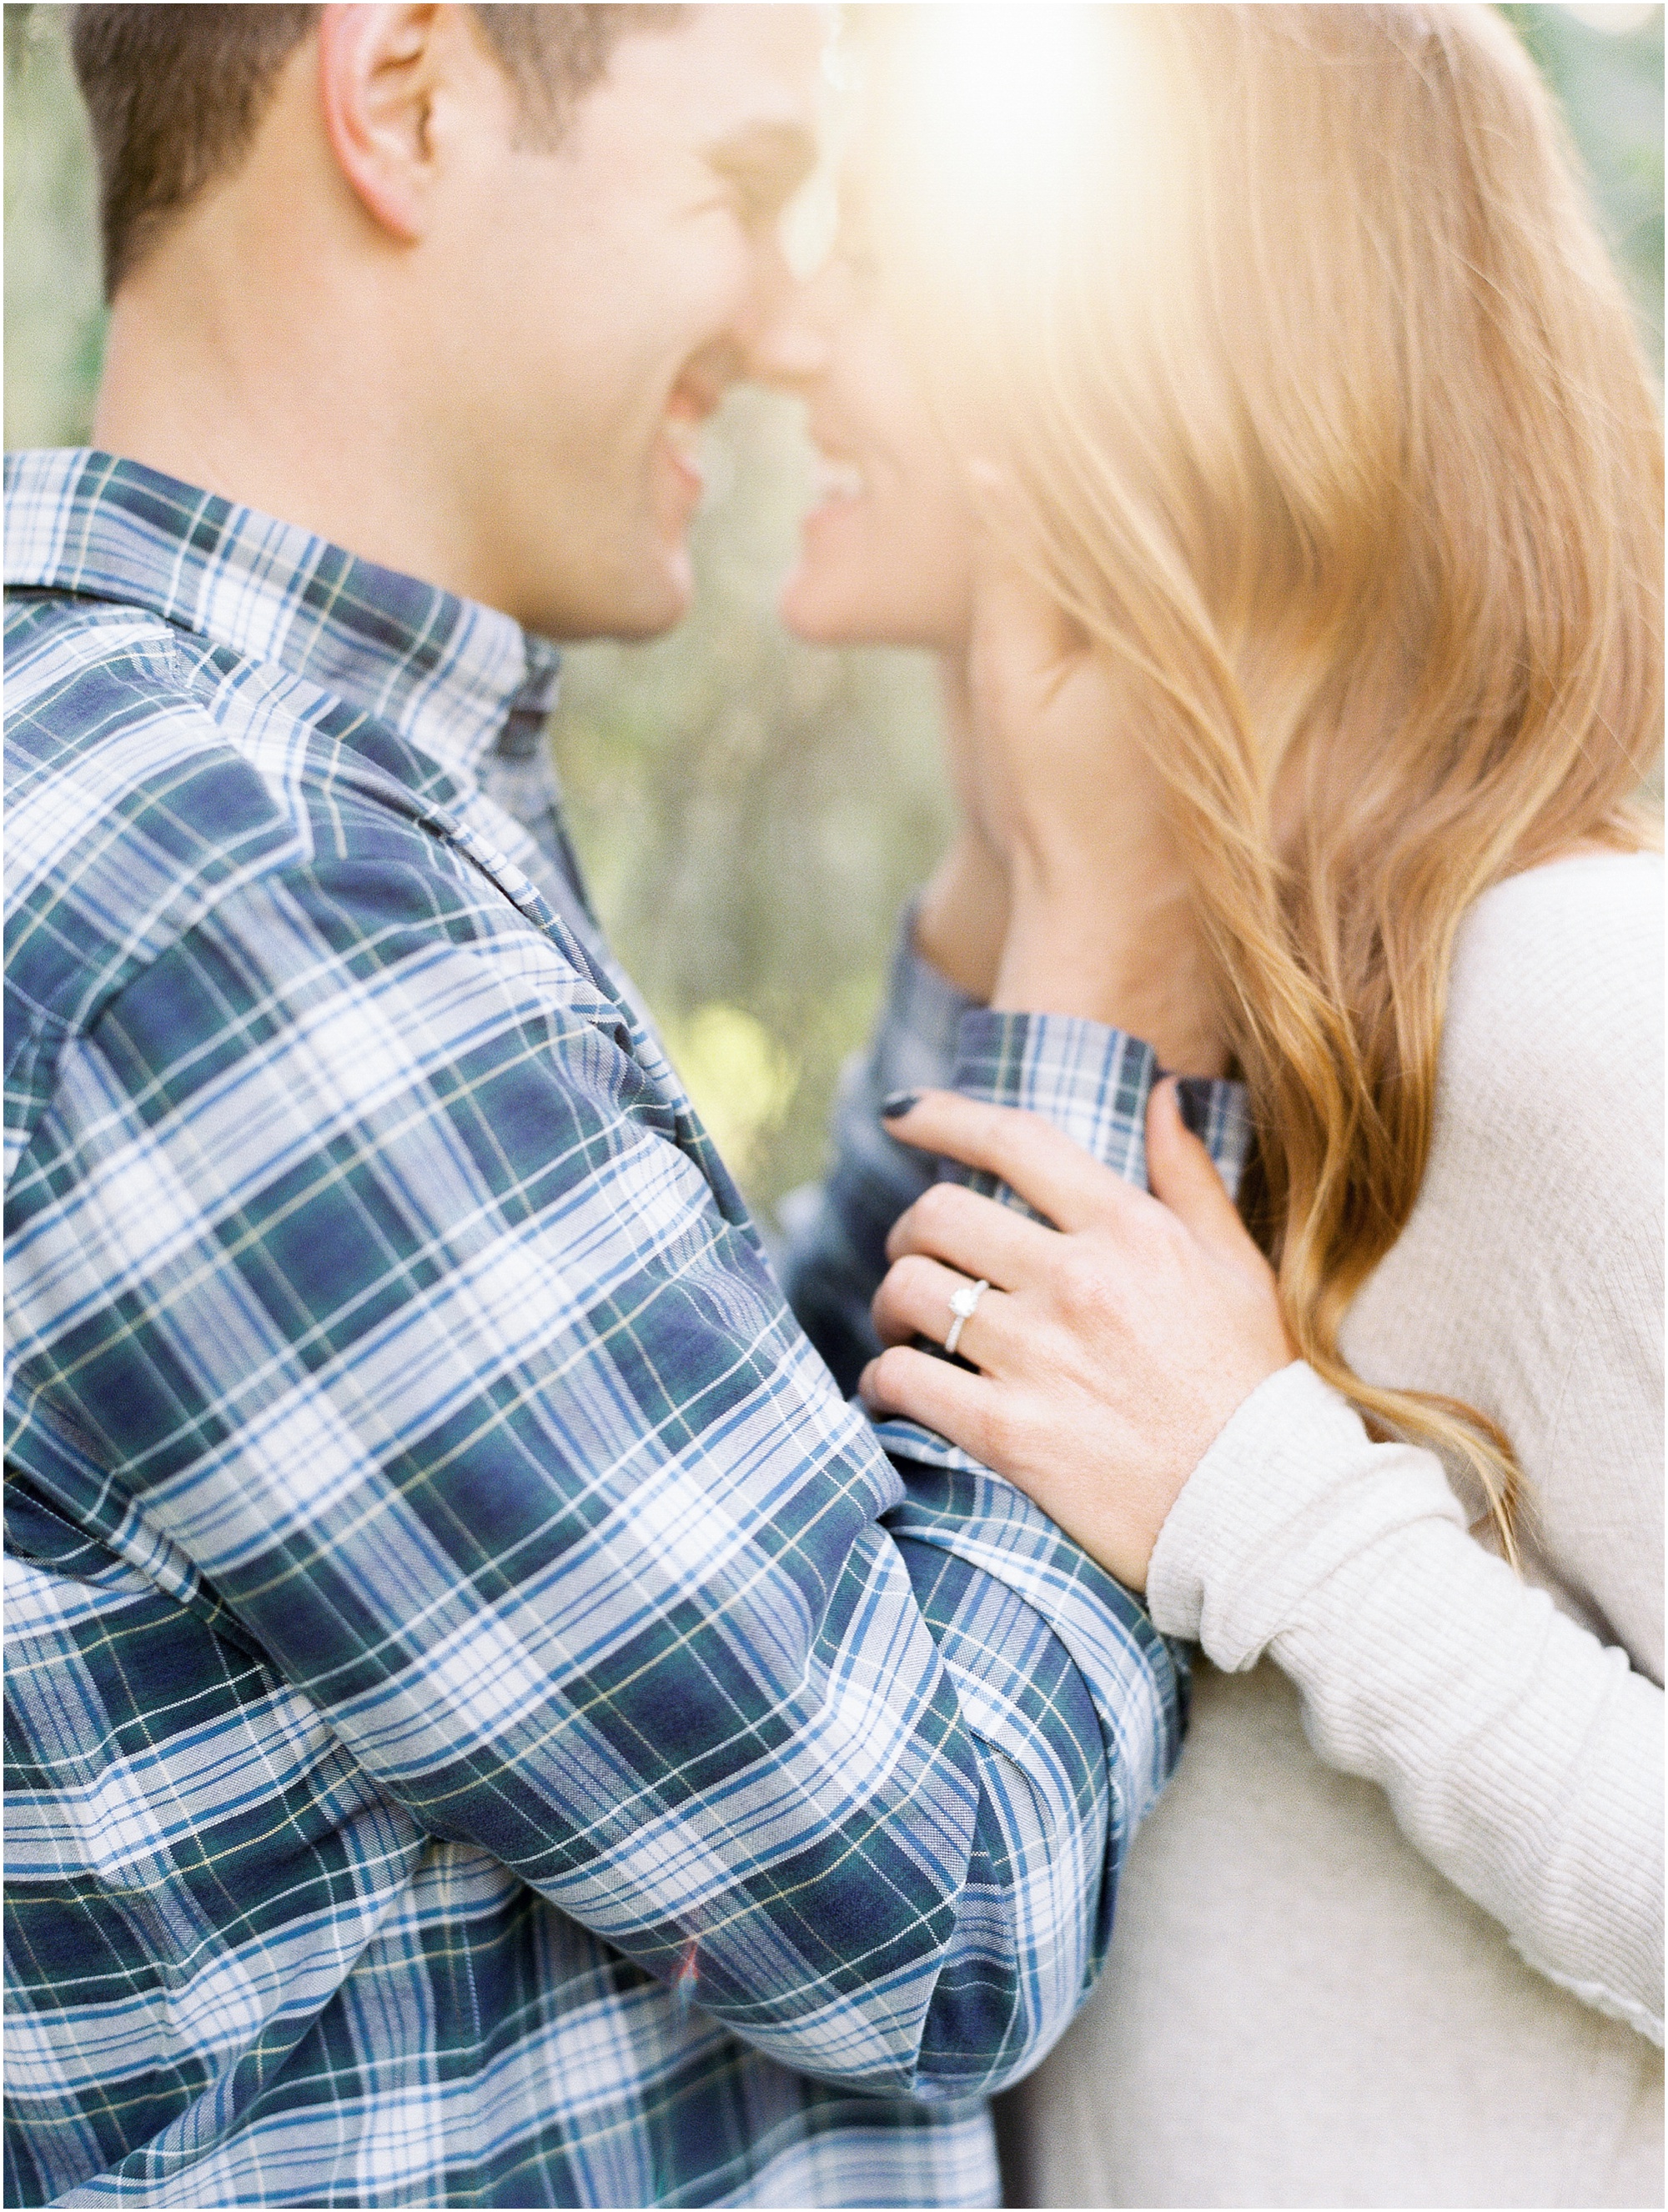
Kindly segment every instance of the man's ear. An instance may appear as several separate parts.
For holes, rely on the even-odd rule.
[[[435,4],[330,4],[323,9],[320,24],[320,89],[326,131],[343,175],[374,222],[399,240],[413,243],[425,233],[434,166],[430,123],[452,27],[444,20],[454,11]]]

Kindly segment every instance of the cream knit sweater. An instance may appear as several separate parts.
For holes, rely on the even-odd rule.
[[[1438,1462],[1421,1450],[1370,1443],[1353,1412],[1301,1364],[1270,1378],[1235,1415],[1184,1489],[1159,1540],[1148,1589],[1155,1620],[1202,1644],[1190,1733],[1178,1776],[1137,1843],[1121,1891],[1107,1976],[1070,2034],[1019,2096],[1027,2203],[1043,2206],[1640,2206],[1662,2203],[1662,861],[1650,855],[1577,858],[1513,878],[1482,898],[1461,928],[1443,1043],[1434,1149],[1414,1217],[1348,1315],[1344,1349],[1363,1376],[1459,1396],[1494,1414],[1517,1444],[1532,1504],[1522,1582],[1470,1535]]]

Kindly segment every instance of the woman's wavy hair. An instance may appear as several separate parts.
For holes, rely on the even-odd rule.
[[[959,119],[955,75],[935,61],[952,9],[920,11],[892,57],[895,210],[913,245],[908,314],[953,434],[996,449],[1026,514],[1026,561],[1112,664],[1172,801],[1233,1054],[1249,1086],[1259,1146],[1246,1216],[1276,1265],[1287,1323],[1304,1357],[1385,1433],[1432,1445],[1479,1485],[1509,1558],[1520,1480],[1510,1440],[1484,1412],[1428,1394],[1377,1387],[1350,1372],[1338,1340],[1346,1308],[1410,1218],[1431,1146],[1446,995],[1457,927],[1481,892],[1581,842],[1627,849],[1657,842],[1637,794],[1658,753],[1661,710],[1662,453],[1656,392],[1559,116],[1513,32],[1490,9],[1438,6],[1205,5],[1020,11],[1074,23],[1048,126],[1005,144],[1001,69]]]

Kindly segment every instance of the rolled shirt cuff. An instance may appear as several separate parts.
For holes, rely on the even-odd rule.
[[[1147,1187],[1146,1114],[1152,1091],[1163,1074],[1152,1047],[1123,1031],[1081,1018],[975,1008],[961,1014],[953,1087],[982,1101],[1034,1112],[1068,1134],[1124,1180]],[[1251,1147],[1251,1132],[1245,1086],[1226,1079],[1183,1078],[1178,1087],[1184,1121],[1205,1144],[1231,1195],[1236,1195]],[[1003,1185],[947,1162],[944,1172],[1017,1206],[1022,1204]]]

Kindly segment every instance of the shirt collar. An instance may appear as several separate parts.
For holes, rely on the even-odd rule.
[[[184,629],[249,657],[272,661],[378,718],[450,772],[475,783],[491,750],[525,756],[553,702],[561,659],[554,645],[526,634],[510,617],[353,555],[311,533],[125,459],[88,449],[9,453],[5,461],[4,583],[143,606]]]

